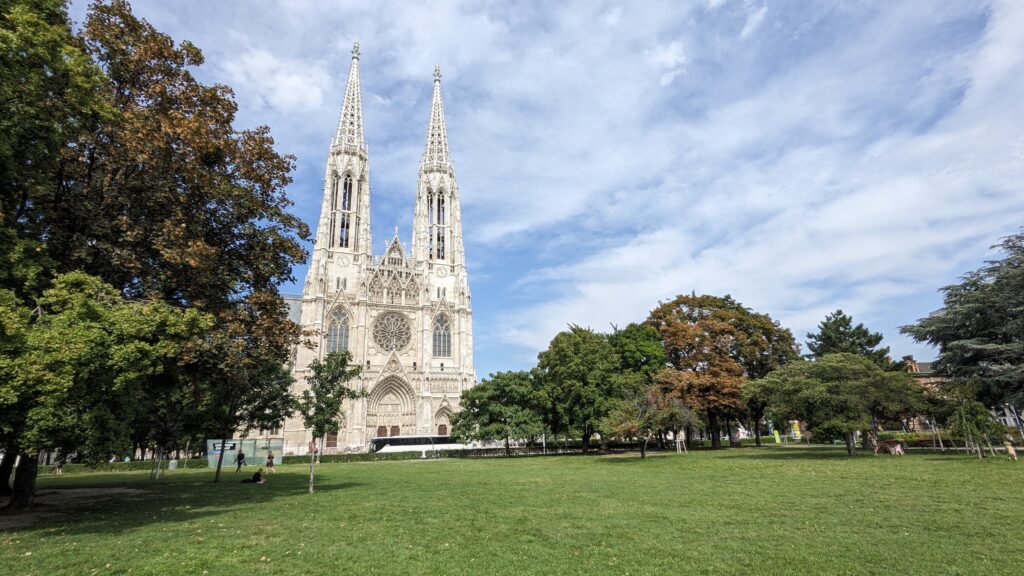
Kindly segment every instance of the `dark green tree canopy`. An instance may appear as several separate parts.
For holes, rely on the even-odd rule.
[[[589,446],[589,440],[610,408],[612,400],[622,397],[621,379],[615,377],[620,370],[620,359],[606,336],[577,325],[570,325],[568,330],[557,334],[547,349],[538,355],[538,368],[544,383],[544,396],[551,404],[545,408],[548,418],[548,424],[555,433],[564,432],[571,428],[579,430],[583,437],[585,446]]]
[[[490,378],[482,380],[478,385],[464,392],[460,402],[460,412],[454,415],[452,433],[457,438],[465,440],[504,441],[508,453],[510,441],[514,439],[531,439],[540,435],[544,430],[542,418],[537,406],[539,384],[531,372],[525,371],[493,373]]]
[[[817,332],[807,334],[807,345],[811,353],[806,356],[810,358],[819,358],[827,354],[842,353],[856,354],[870,358],[880,366],[888,369],[892,364],[889,355],[890,347],[878,347],[883,339],[883,334],[872,332],[861,323],[854,325],[852,317],[846,314],[841,310],[836,310],[819,323]]]
[[[943,287],[944,303],[943,308],[911,325],[903,326],[900,330],[920,342],[927,342],[939,348],[939,356],[936,369],[941,373],[961,381],[975,381],[980,385],[977,398],[990,405],[1008,402],[1019,405],[1024,402],[1024,232],[1004,238],[998,246],[1004,255],[1001,259],[990,261],[979,269],[964,276],[961,283]]]
[[[803,420],[815,432],[842,432],[847,439],[847,446],[851,456],[854,451],[853,436],[855,431],[872,428],[872,419],[882,419],[898,415],[913,415],[924,409],[923,391],[907,372],[884,370],[871,359],[859,354],[837,353],[824,355],[812,362],[807,361],[795,362],[775,371],[751,385],[747,393],[768,399],[768,406],[771,411],[786,418]]]

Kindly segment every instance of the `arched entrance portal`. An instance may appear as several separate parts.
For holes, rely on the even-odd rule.
[[[413,391],[405,381],[395,375],[381,381],[372,389],[368,405],[367,420],[368,428],[376,431],[376,437],[393,436],[415,433],[416,415]]]
[[[449,408],[445,404],[434,416],[435,429],[437,436],[445,436],[449,435],[450,427],[450,417],[453,415]]]

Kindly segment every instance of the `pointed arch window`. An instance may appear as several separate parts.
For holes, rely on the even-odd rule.
[[[346,175],[344,180],[341,211],[350,211],[352,198],[353,186],[351,175]]]
[[[437,205],[437,221],[438,225],[445,225],[445,199],[443,195],[439,195]]]
[[[441,260],[445,259],[445,234],[443,228],[437,228],[437,259]]]
[[[433,331],[433,356],[438,357],[451,357],[451,332],[449,320],[446,315],[440,315],[434,320]]]
[[[331,186],[330,201],[329,222],[330,238],[329,242],[331,247],[335,246],[335,239],[333,231],[335,230],[338,192],[339,180],[337,173],[332,173]]]
[[[326,346],[327,353],[338,352],[348,351],[349,327],[350,327],[348,315],[344,310],[337,309],[331,313],[329,321]]]

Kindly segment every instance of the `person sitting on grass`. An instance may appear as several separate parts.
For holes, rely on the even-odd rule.
[[[241,480],[241,483],[247,483],[264,484],[265,480],[262,474],[262,468],[259,468],[253,475],[251,478]]]

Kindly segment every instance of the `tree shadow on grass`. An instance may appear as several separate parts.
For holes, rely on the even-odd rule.
[[[308,496],[311,504],[318,502],[317,496],[360,487],[365,484],[358,482],[326,480],[322,483],[315,483],[315,494],[308,495],[308,473],[290,473],[280,472],[269,477],[266,484],[259,485],[239,482],[244,476],[224,474],[220,483],[212,483],[212,475],[170,475],[158,481],[151,481],[144,475],[118,477],[107,473],[91,482],[89,477],[74,478],[66,487],[50,482],[38,489],[36,493],[42,497],[33,509],[14,514],[12,526],[20,532],[54,531],[64,534],[91,534],[116,533],[155,523],[196,522],[208,517],[221,515],[233,509],[272,508],[275,500]],[[64,501],[53,505],[46,504],[46,495],[58,495],[65,490],[82,490],[92,487],[95,494],[93,498]],[[17,521],[22,515],[37,516],[34,522]]]

